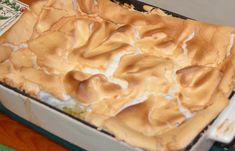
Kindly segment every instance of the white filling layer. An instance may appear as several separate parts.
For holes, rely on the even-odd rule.
[[[20,49],[27,48],[28,48],[28,45],[25,43],[24,43],[17,45],[17,46],[10,43],[4,43],[1,45],[8,47],[9,47],[13,50],[11,51],[16,51]]]
[[[77,11],[78,5],[77,0],[72,0],[73,10]]]
[[[193,117],[193,115],[187,108],[183,106],[179,98],[177,98],[177,104],[180,112],[184,115],[186,119],[189,119]]]
[[[194,32],[192,33],[187,37],[183,43],[182,47],[184,51],[184,55],[188,56],[187,42],[188,42],[194,38],[195,34]]]
[[[86,69],[82,70],[83,73],[94,75],[101,74],[103,74],[103,72],[97,69],[88,68],[84,68]]]
[[[182,45],[183,53],[183,54],[179,56],[176,60],[176,62],[178,65],[187,64],[188,62],[188,52],[187,43],[194,38],[195,34],[194,32],[192,33],[184,40]]]
[[[231,51],[232,49],[234,44],[235,34],[231,34],[230,39],[230,43],[227,49],[227,57],[231,55]]]
[[[94,75],[99,74],[105,75],[111,83],[114,83],[118,85],[123,89],[126,90],[128,89],[128,85],[129,85],[127,81],[115,78],[113,76],[116,70],[117,70],[120,63],[121,59],[124,55],[131,54],[128,52],[122,52],[116,55],[111,59],[111,62],[108,66],[105,72],[101,71],[97,69],[86,68],[81,72],[88,74]]]
[[[174,99],[175,97],[172,95],[167,94],[167,95],[164,96],[166,100],[170,100],[169,101]]]
[[[60,100],[48,93],[43,91],[40,91],[38,95],[39,99],[44,102],[50,105],[60,109],[62,110],[65,107],[74,107],[76,104],[75,100],[74,100],[70,97],[67,96],[67,98],[66,96],[64,101],[62,101]]]
[[[27,43],[23,43],[18,46],[20,49],[28,48],[28,44]]]
[[[122,107],[120,109],[116,114],[116,115],[125,109],[132,106],[145,102],[149,97],[148,95],[144,95],[140,96],[134,99],[130,102],[126,104]]]
[[[67,95],[63,101],[62,101],[58,99],[52,95],[44,91],[40,91],[38,94],[39,99],[44,102],[48,104],[61,110],[62,110],[66,107],[70,108],[74,108],[76,111],[76,107],[79,107],[77,108],[82,109],[86,111],[86,112],[90,112],[93,110],[88,106],[86,106],[79,103],[75,101],[72,97],[68,96]]]
[[[135,41],[139,40],[140,38],[140,36],[139,29],[136,27],[133,28],[134,36]]]
[[[91,34],[93,31],[94,23],[90,23],[89,26],[89,33]]]
[[[165,76],[168,80],[171,79],[173,80],[173,86],[170,88],[165,96],[166,99],[169,100],[173,100],[175,98],[175,94],[180,90],[180,88],[177,82],[176,77],[176,71],[177,71],[175,68],[171,74],[170,73],[166,71]],[[169,73],[170,75],[172,77],[169,77]]]
[[[133,27],[133,31],[134,37],[130,44],[135,50],[136,52],[136,54],[141,54],[142,52],[143,51],[139,48],[135,46],[136,43],[139,39],[140,41],[141,36],[140,38],[139,28],[137,27]]]
[[[110,78],[112,78],[116,70],[117,70],[120,63],[121,59],[124,55],[131,54],[128,52],[122,52],[120,53],[119,53],[113,57],[112,56],[111,62],[108,66],[105,72],[105,75]]]

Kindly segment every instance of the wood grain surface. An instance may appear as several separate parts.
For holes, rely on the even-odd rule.
[[[15,121],[2,113],[0,113],[0,144],[2,144],[13,148],[17,150],[18,151],[65,151],[68,149],[66,149],[62,146],[54,142],[34,131]]]

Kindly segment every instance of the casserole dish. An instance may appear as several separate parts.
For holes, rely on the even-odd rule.
[[[53,129],[49,129],[49,127],[45,128],[48,130],[48,128],[50,132],[55,133],[60,136],[63,135],[64,135],[63,138],[65,138],[72,142],[76,144],[78,144],[78,142],[76,142],[74,141],[76,140],[80,140],[80,142],[82,142],[84,143],[83,146],[81,143],[81,145],[79,144],[79,146],[83,147],[89,150],[93,150],[98,149],[97,147],[93,148],[89,148],[87,147],[89,146],[84,144],[87,143],[94,144],[94,145],[97,144],[97,143],[95,143],[97,140],[102,141],[98,143],[99,144],[98,146],[102,147],[106,147],[106,150],[110,147],[107,147],[107,145],[112,145],[112,141],[114,141],[119,142],[119,143],[115,143],[116,145],[120,145],[123,143],[120,143],[122,141],[117,141],[117,139],[111,138],[105,135],[99,135],[94,133],[90,133],[86,135],[85,135],[82,137],[84,140],[82,141],[80,136],[77,133],[76,137],[75,135],[71,136],[72,135],[68,136],[70,134],[75,134],[75,132],[77,132],[82,131],[82,132],[84,135],[85,131],[83,131],[81,125],[80,125],[79,129],[73,129],[71,128],[76,126],[72,125],[68,125],[70,126],[65,129],[71,129],[71,132],[66,131],[66,132],[59,128],[65,128],[66,124],[73,124],[65,120],[63,120],[64,122],[62,123],[67,123],[62,125],[61,123],[58,123],[59,126],[56,128],[61,130],[60,131],[59,135],[57,130],[57,132],[54,132]],[[32,107],[36,105],[31,106],[33,105],[30,104],[36,104],[41,101],[31,103],[26,103],[29,101],[20,95],[21,97],[22,98],[23,98],[24,106],[21,105],[17,103],[13,103],[15,106],[15,113],[19,114],[20,116],[24,117],[28,114],[22,115],[21,114],[16,112],[17,108],[18,110],[24,108],[26,109],[24,110],[29,110],[30,112],[30,117],[27,118],[31,121],[32,121],[38,125],[44,128],[50,123],[50,120],[52,123],[56,123],[54,121],[62,121],[56,118],[55,116],[49,118],[48,120],[49,115],[49,113],[47,113],[48,115],[40,116],[40,118],[38,117],[39,115],[36,116],[35,117],[36,113],[32,112],[32,110],[38,110],[40,109],[36,107],[34,107],[38,109],[35,109]],[[54,106],[55,106],[60,109],[64,109],[64,105],[66,105],[62,103],[62,105],[58,103],[59,101],[54,98],[51,98],[49,94],[44,92],[41,92],[39,95],[39,96],[41,99],[39,100],[46,102],[51,105]],[[232,133],[230,132],[234,129],[233,128],[229,128],[232,126],[231,125],[228,118],[224,124],[219,124],[220,126],[216,128],[218,128],[222,129],[222,133],[224,129],[224,131],[229,132],[230,135]],[[191,118],[193,116],[188,111],[181,106],[180,108],[180,101],[176,102],[176,100],[175,99],[175,103],[177,103],[179,107],[180,113],[182,110],[182,112],[186,119],[187,118]],[[225,106],[225,105],[222,100],[215,99],[217,103],[216,106],[217,104],[216,109],[217,107],[221,109],[221,107]],[[134,149],[133,147],[125,146],[127,145],[122,145],[123,149],[119,147],[112,146],[112,148],[115,148],[119,150],[130,149]],[[191,68],[187,68],[187,70],[193,71],[197,73],[198,69],[200,72],[201,67],[196,67]],[[186,42],[193,38],[194,34],[192,35],[191,35],[183,42],[183,46],[185,44],[186,46]],[[66,103],[69,107],[69,105],[73,105],[70,98],[63,102]],[[4,105],[11,110],[8,104],[10,103],[10,101],[6,102],[3,101],[3,105]],[[218,111],[210,110],[210,108],[208,108],[209,111],[213,111],[210,113],[213,114],[213,118],[215,114],[216,116]],[[45,28],[47,28],[47,24],[45,24],[45,27],[44,26],[40,26],[38,29],[39,31],[44,29]],[[211,73],[210,70],[212,69],[208,68],[203,68],[202,72],[203,71]],[[7,98],[5,94],[4,93],[0,96],[2,96],[1,100],[6,100]],[[41,114],[40,115],[44,115],[42,114],[48,112],[45,110],[36,111]],[[109,122],[109,128],[112,129],[114,125],[115,126],[119,125],[120,124],[116,122],[116,123],[111,126]],[[67,80],[71,80],[71,75],[72,77],[74,73],[72,71],[72,73],[68,75]],[[186,73],[185,70],[183,70],[181,71],[176,73],[181,75]],[[216,71],[211,74],[210,73],[210,77],[212,75],[213,78],[213,76],[215,72],[215,75],[219,75],[219,73],[220,72]],[[218,130],[215,130],[211,129],[216,135],[218,138]],[[31,44],[30,42],[30,47],[34,48],[35,43],[33,41]],[[214,96],[217,98],[221,98],[219,97],[223,94],[219,94],[219,93]],[[109,14],[101,14],[105,17],[109,17]],[[204,131],[204,135],[199,138],[201,138],[206,137],[206,133]],[[157,36],[164,37],[164,33],[162,36],[161,32],[159,36],[159,34],[155,36]],[[94,72],[90,70],[86,70],[86,72],[90,73]],[[178,124],[176,120],[176,124],[177,127],[181,127],[177,125],[181,125],[180,124],[179,122]],[[143,144],[142,145],[146,146],[146,143],[144,142],[139,142]],[[197,110],[198,106],[197,105],[196,109],[194,105],[193,110]],[[185,134],[182,135],[178,136],[182,139]],[[121,87],[123,86],[125,90],[125,83],[124,85],[122,82]],[[87,54],[88,56],[95,52],[91,52]],[[166,98],[172,100],[170,95]],[[146,95],[153,95],[150,93],[146,93]],[[199,83],[199,85],[201,84],[199,80],[198,84],[196,81],[197,86]],[[121,127],[116,127],[115,131]],[[113,87],[118,89],[120,88],[116,86]],[[137,140],[130,140],[133,141],[135,142],[135,145]],[[205,146],[209,146],[208,144],[204,144],[204,147]],[[203,114],[206,112],[200,112],[200,114]],[[182,115],[180,115],[180,116],[181,119],[178,120],[182,120]],[[87,138],[86,142],[85,140],[84,142],[85,138],[86,138],[85,136],[87,136]],[[142,57],[145,62],[146,61],[149,62],[146,60],[144,60],[145,58]],[[154,57],[152,61],[155,61],[156,57],[155,59]],[[183,79],[182,80],[182,81],[186,80],[187,83],[187,79]],[[90,132],[87,128],[86,132]],[[89,141],[88,140],[90,138],[94,138]],[[90,141],[94,139],[94,143],[92,142]],[[106,146],[104,145],[103,144],[103,143],[107,143]],[[111,18],[112,21],[116,20],[112,18]],[[74,87],[72,87],[68,86],[69,89]],[[194,133],[193,136],[190,136],[190,138],[194,137]],[[115,63],[113,66],[113,63],[111,67],[115,66]],[[80,76],[75,74],[75,78],[77,75],[78,77]],[[84,95],[81,97],[86,97],[86,95]],[[20,102],[20,99],[19,99],[16,101]],[[84,99],[83,101],[89,101],[85,99]],[[197,125],[190,125],[195,127]],[[120,30],[121,31],[123,31],[122,27]],[[40,46],[42,47],[43,50],[44,48],[44,46]],[[176,109],[177,111],[175,112],[179,112],[178,109]],[[212,133],[210,136],[211,137],[213,137]],[[151,147],[156,148],[156,146],[153,146]],[[167,74],[167,72],[165,76],[169,76]],[[210,114],[209,114],[205,116],[210,116]],[[52,122],[52,120],[49,119],[52,119],[55,118]],[[223,120],[223,118],[222,117],[222,122],[224,123]],[[106,1],[106,2],[111,4],[112,5],[111,3]],[[139,15],[141,18],[141,15],[138,14],[137,16]],[[154,20],[149,20],[150,22]],[[88,28],[90,28],[94,27],[92,26]],[[136,35],[134,36],[138,37],[138,35]],[[39,63],[43,64],[43,62],[41,62]],[[140,99],[137,99],[137,103],[138,101]],[[191,131],[191,133],[193,133],[195,132]],[[90,147],[92,147],[92,145],[89,145]],[[111,29],[112,29],[112,26],[110,26]],[[166,63],[168,62],[165,59]],[[73,82],[75,81],[72,78]],[[217,78],[216,81],[219,81]],[[151,115],[150,118],[153,118]],[[137,23],[139,23],[138,21],[137,19]],[[120,21],[121,23],[124,21]],[[62,34],[56,33],[60,35]],[[40,39],[39,37],[39,41],[40,43]],[[51,40],[50,38],[47,40]],[[186,47],[182,49],[186,49]],[[31,71],[25,70],[29,72]],[[132,104],[130,105],[134,105],[136,104]],[[96,122],[98,121],[94,121],[92,122]],[[101,149],[104,150],[105,150],[104,148]],[[136,15],[135,13],[132,14]],[[109,25],[107,25],[108,28],[109,26]],[[95,72],[97,73],[97,71],[94,71]],[[231,107],[232,105],[228,106]],[[217,124],[220,123],[219,121]],[[101,136],[98,138],[96,137]],[[185,141],[185,137],[184,140],[182,141]],[[170,144],[173,145],[174,147],[174,144]],[[177,145],[181,145],[182,144],[179,144]],[[161,14],[164,15],[164,14],[165,13]],[[156,20],[153,21],[156,22]],[[110,23],[111,22],[107,23],[108,24]],[[104,25],[105,27],[106,25],[106,24]],[[126,28],[125,26],[124,30]],[[25,46],[24,44],[23,48]],[[231,48],[233,46],[232,44]],[[27,52],[28,51],[24,52],[27,53]],[[14,65],[17,66],[17,64]],[[134,69],[133,69],[134,71],[136,70]],[[48,73],[49,75],[51,74],[49,73]],[[105,89],[106,91],[108,90],[106,89]],[[89,95],[94,95],[92,94],[91,94]],[[16,100],[16,98],[13,99]],[[28,105],[30,107],[27,107]],[[86,110],[87,111],[89,112],[90,111]],[[122,134],[124,133],[122,132],[121,132]],[[197,141],[200,142],[200,141],[201,140]],[[202,143],[201,146],[203,146]],[[195,148],[195,146],[192,147]],[[126,21],[125,19],[124,22]],[[10,93],[9,91],[8,94]],[[222,104],[219,103],[221,103],[222,101]],[[16,105],[18,104],[19,106]],[[199,107],[200,109],[200,104]],[[200,116],[203,117],[202,115]],[[112,124],[112,119],[111,122]],[[105,136],[107,137],[102,137]],[[106,139],[105,141],[103,140]],[[139,145],[138,143],[137,146]],[[114,7],[116,7],[115,5]],[[161,13],[160,11],[159,13]],[[92,17],[94,17],[93,15]],[[57,38],[56,40],[58,40]],[[60,38],[59,40],[61,40]],[[158,59],[157,61],[159,61]],[[109,74],[108,72],[107,74]],[[35,76],[37,76],[36,74]],[[53,80],[52,78],[51,80]],[[31,84],[30,86],[32,86]],[[213,86],[212,88],[214,88]],[[211,91],[210,93],[212,93]],[[144,98],[146,98],[145,96]],[[13,100],[12,98],[11,100]],[[24,107],[25,105],[26,107]],[[50,115],[52,115],[51,113]],[[60,117],[62,117],[61,115]],[[219,117],[218,119],[220,119]],[[203,120],[202,118],[201,120]],[[91,128],[90,130],[92,130]],[[102,132],[101,134],[103,134]],[[79,136],[79,138],[77,137]],[[132,138],[134,138],[133,136]],[[188,141],[187,139],[186,141]],[[202,142],[204,143],[204,141]],[[148,145],[147,147],[149,147]],[[180,146],[182,147],[184,146]],[[188,148],[190,148],[189,146]],[[112,70],[111,71],[112,73]],[[102,78],[101,79],[102,81]],[[75,95],[76,97],[76,94]],[[111,112],[112,114],[112,111]],[[177,117],[178,119],[178,116]],[[75,139],[72,139],[73,138]],[[108,142],[109,141],[111,142]]]
[[[123,142],[117,140],[110,134],[104,131],[100,131],[95,127],[86,122],[81,120],[62,111],[48,104],[31,97],[24,93],[14,88],[4,85],[6,84],[1,83],[0,90],[0,98],[1,102],[7,109],[28,121],[72,143],[78,146],[87,150],[106,151],[112,149],[112,151],[141,151],[141,149],[135,148]],[[220,114],[218,118],[201,133],[197,137],[185,150],[192,151],[207,151],[216,141],[227,144],[231,142],[235,136],[234,127],[234,121],[233,114],[234,116],[235,98],[233,95],[230,98],[230,103],[228,107]],[[221,133],[217,134],[217,130],[224,122],[225,124],[222,129]],[[226,129],[230,129],[233,131],[226,131]]]

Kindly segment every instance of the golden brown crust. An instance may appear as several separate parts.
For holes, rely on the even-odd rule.
[[[69,96],[76,100],[78,104],[89,107],[90,111],[81,115],[83,119],[114,134],[118,139],[123,140],[132,145],[148,150],[180,150],[185,148],[207,124],[211,122],[223,109],[227,105],[228,97],[235,86],[235,61],[234,28],[225,26],[214,25],[190,20],[185,20],[169,16],[158,10],[145,6],[147,12],[143,13],[134,10],[132,6],[126,4],[122,6],[107,0],[72,0],[44,0],[32,3],[30,10],[26,12],[14,26],[0,38],[0,81],[27,92],[31,95],[37,97],[40,91],[45,91],[62,100]]]
[[[190,143],[198,134],[198,133],[202,131],[204,127],[208,125],[210,123],[211,119],[213,119],[227,106],[228,102],[228,100],[226,96],[220,91],[219,91],[211,98],[214,103],[210,106],[205,109],[198,112],[197,113],[193,118],[187,121],[178,127],[173,129],[170,131],[166,133],[159,136],[158,137],[158,141],[159,141],[170,150],[181,150],[181,149],[186,147],[186,145]]]
[[[113,100],[116,94],[121,92],[120,89],[122,89],[118,85],[108,82],[107,78],[105,76],[101,75],[97,75],[93,76],[89,75],[85,75],[84,73],[72,71],[68,73],[65,77],[64,81],[65,87],[67,91],[73,97],[85,104],[91,104],[97,102],[102,101],[104,98]]]
[[[0,54],[0,63],[4,62],[5,61],[10,57],[12,49],[11,51],[11,47],[10,49],[9,47],[0,45],[0,51],[1,49]]]
[[[41,12],[43,7],[46,5],[47,1],[48,0],[39,0],[33,3],[32,4],[31,6],[30,4],[30,10],[34,12],[37,16],[39,16]]]
[[[224,61],[225,62],[221,64],[221,69],[220,67],[221,72],[225,73],[224,74],[223,79],[222,79],[219,87],[224,94],[225,94],[228,98],[233,90],[234,90],[235,86],[235,57],[234,55],[229,57]]]
[[[177,71],[177,76],[178,82],[180,86],[180,90],[179,97],[183,104],[185,106],[192,111],[197,111],[202,109],[206,107],[212,103],[211,98],[217,90],[220,82],[221,81],[222,73],[218,70],[214,68],[199,66],[194,66],[192,67],[188,67]]]
[[[10,63],[11,62],[15,69],[28,68],[33,67],[34,65],[34,60],[33,60],[35,56],[29,49],[21,49],[20,51],[16,51],[11,53],[11,57],[9,59]]]
[[[28,11],[22,15],[21,19],[2,36],[0,38],[0,42],[2,43],[6,42],[11,43],[15,45],[18,45],[27,41],[30,40],[31,36],[33,32],[33,28],[35,23],[36,23],[37,19],[37,17],[33,11]],[[23,27],[25,28],[22,28]]]
[[[98,12],[99,16],[105,19],[115,23],[122,24],[142,25],[146,25],[150,24],[151,25],[159,23],[159,22],[161,19],[161,17],[157,15],[147,14],[143,14],[136,11],[131,11],[112,2],[108,0],[98,0],[98,7],[99,11]],[[108,12],[110,13],[105,13]]]
[[[63,0],[48,0],[46,5],[43,8],[40,14],[38,21],[37,20],[37,25],[35,26],[35,30],[39,33],[44,32],[50,29],[53,24],[54,24],[59,20],[64,17],[67,17],[76,15],[76,12],[73,6],[73,2],[72,1],[68,1],[66,2]]]
[[[30,82],[34,83],[41,86],[43,90],[50,93],[55,96],[63,100],[64,99],[66,94],[64,89],[62,81],[62,77],[57,75],[49,75],[45,73],[41,70],[36,69],[32,68],[23,68],[20,73],[20,74],[24,80],[25,79]],[[48,84],[48,82],[52,83],[53,84]]]

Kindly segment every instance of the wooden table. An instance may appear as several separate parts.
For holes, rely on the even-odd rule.
[[[24,151],[53,151],[51,150],[60,151],[66,151],[67,149],[60,145],[52,141],[38,133],[31,129],[15,121],[6,115],[0,112],[0,144],[2,144],[13,148],[17,150]]]

